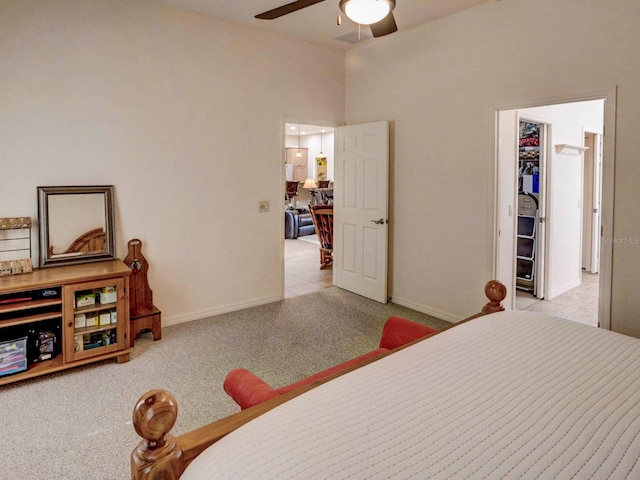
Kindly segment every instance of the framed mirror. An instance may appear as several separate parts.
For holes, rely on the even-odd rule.
[[[38,188],[39,241],[40,268],[47,267],[116,259],[115,236],[114,186],[49,186]]]

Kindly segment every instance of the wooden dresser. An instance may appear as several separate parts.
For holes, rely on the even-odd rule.
[[[129,278],[131,271],[120,259],[92,263],[41,269],[25,274],[0,277],[0,385],[9,383],[115,357],[120,364],[130,359],[129,334]]]

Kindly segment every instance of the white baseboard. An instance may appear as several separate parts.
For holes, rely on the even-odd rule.
[[[437,318],[443,320],[453,323],[456,323],[464,319],[451,314],[447,312],[441,311],[428,306],[416,303],[396,296],[392,296],[392,302],[398,305],[406,307]]]
[[[168,316],[169,317],[162,316],[162,326],[165,327],[176,325],[213,316],[240,310],[252,307],[276,302],[282,300],[279,296],[269,296],[242,302],[224,305],[216,308],[210,309],[178,315]]]

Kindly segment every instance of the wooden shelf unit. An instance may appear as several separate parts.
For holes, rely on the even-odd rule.
[[[129,276],[131,271],[120,259],[100,262],[42,269],[21,275],[0,277],[0,342],[11,342],[17,334],[27,336],[28,330],[37,331],[38,322],[45,322],[49,326],[54,325],[61,336],[57,339],[61,352],[52,359],[33,363],[29,357],[29,365],[26,371],[0,376],[0,385],[6,384],[115,357],[119,363],[128,361],[130,356],[129,337]],[[96,292],[105,287],[115,287],[116,301],[75,308],[76,296],[86,292]],[[115,323],[76,328],[75,315],[81,313],[98,313],[115,312]],[[103,340],[91,344],[92,348],[78,348],[76,341],[84,335],[106,335]],[[44,292],[50,294],[51,298],[38,298]]]

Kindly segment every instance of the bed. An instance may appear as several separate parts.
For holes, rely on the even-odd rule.
[[[496,310],[497,297],[505,291],[502,285],[490,282],[487,286],[491,301],[483,313],[349,372],[264,403],[175,438],[168,433],[177,415],[177,402],[167,391],[155,390],[143,396],[134,409],[134,427],[144,439],[132,453],[132,478],[137,479],[320,479],[366,478],[469,479],[640,479],[640,340],[536,312]]]
[[[60,253],[55,253],[53,245],[49,246],[49,256],[74,256],[88,252],[104,252],[106,249],[105,230],[101,227],[92,229],[76,238],[69,246],[67,249]]]

